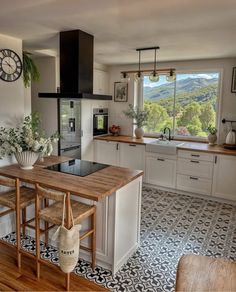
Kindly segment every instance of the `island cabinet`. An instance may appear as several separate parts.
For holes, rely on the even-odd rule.
[[[176,182],[176,156],[174,155],[166,155],[154,153],[151,153],[146,155],[146,182],[152,184],[165,187],[175,188]]]
[[[140,177],[121,188],[101,201],[95,203],[97,207],[96,224],[96,260],[97,264],[107,269],[111,270],[114,275],[137,249],[140,242],[140,231],[141,209],[142,178]],[[81,249],[80,252],[80,256],[86,260],[90,261],[90,254]],[[83,222],[81,232],[88,230],[90,224],[88,220]],[[74,200],[78,200],[87,204],[94,204],[94,202],[81,198],[73,197]],[[85,240],[82,244],[89,248],[90,244],[88,240]]]
[[[213,196],[223,198],[225,199],[236,200],[236,156],[224,155],[219,155],[215,156],[214,172],[213,179],[213,190],[212,192]]]

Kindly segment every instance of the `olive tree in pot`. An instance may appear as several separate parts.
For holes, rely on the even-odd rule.
[[[129,106],[128,110],[122,112],[127,116],[127,117],[134,120],[135,122],[132,124],[136,125],[135,132],[135,137],[139,139],[143,137],[144,133],[143,127],[146,123],[148,118],[148,113],[146,110],[142,110],[136,106],[135,108],[132,104],[129,104]]]

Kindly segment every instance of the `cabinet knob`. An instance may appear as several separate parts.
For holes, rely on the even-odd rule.
[[[192,163],[201,163],[199,161],[195,160],[191,160]]]
[[[199,180],[197,179],[199,178],[195,177],[190,176],[190,179],[193,180]]]

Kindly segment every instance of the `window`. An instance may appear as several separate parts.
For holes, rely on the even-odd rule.
[[[149,110],[149,118],[145,127],[145,133],[161,133],[165,127],[169,127],[176,136],[205,137],[208,135],[207,130],[208,125],[216,126],[216,122],[219,88],[220,72],[202,72],[200,73],[177,73],[176,78],[176,82],[167,82],[165,76],[161,74],[159,81],[154,83],[149,81],[148,75],[144,77],[143,90],[144,108]]]

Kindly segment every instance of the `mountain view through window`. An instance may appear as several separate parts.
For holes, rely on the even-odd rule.
[[[176,82],[170,82],[166,81],[166,76],[161,75],[158,82],[150,82],[148,76],[144,77],[143,91],[144,103],[144,108],[149,111],[149,117],[145,129],[146,133],[161,133],[165,127],[169,127],[174,135],[206,137],[208,135],[207,130],[209,125],[216,126],[216,115],[219,87],[219,73],[215,73],[195,73],[191,74],[187,73],[181,73],[177,74]]]

